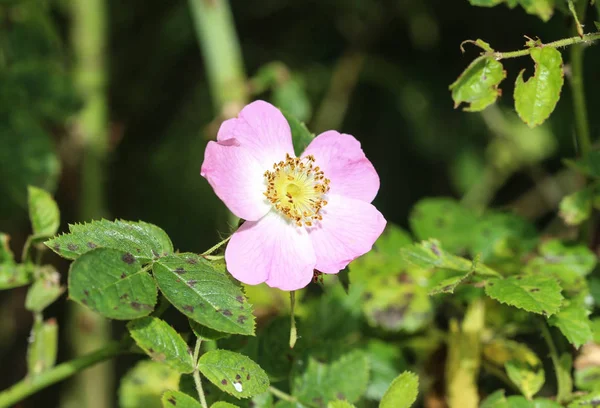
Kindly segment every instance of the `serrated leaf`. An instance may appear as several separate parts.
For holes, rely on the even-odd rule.
[[[238,406],[227,402],[220,401],[215,403],[210,407],[213,408],[239,408]]]
[[[39,272],[40,276],[29,289],[27,293],[25,304],[26,309],[35,312],[40,312],[42,311],[62,295],[65,289],[64,287],[60,285],[60,275],[56,269],[49,265],[41,267]]]
[[[521,391],[529,401],[541,388],[544,384],[545,380],[545,374],[542,366],[540,365],[533,367],[526,363],[516,360],[512,360],[505,363],[505,367],[507,374],[510,379]]]
[[[14,264],[14,256],[9,246],[10,236],[4,233],[0,233],[0,264]]]
[[[46,321],[38,321],[34,323],[30,337],[30,341],[27,353],[28,374],[31,376],[36,376],[53,367],[56,363],[58,344],[58,326],[55,319],[50,319]]]
[[[120,250],[129,253],[143,262],[147,262],[162,256],[173,254],[173,246],[167,234],[157,226],[143,222],[136,222],[117,220],[113,222],[106,220],[100,220],[89,223],[69,225],[70,233],[61,235],[44,243],[51,249],[59,255],[68,259],[75,259],[81,255],[96,248],[108,248]]]
[[[161,258],[155,263],[153,269],[156,282],[167,299],[179,310],[191,319],[209,328],[226,333],[249,335],[254,335],[254,317],[252,309],[240,287],[229,277],[222,264],[208,261],[197,255],[189,253],[184,253]]]
[[[155,361],[166,364],[180,373],[191,373],[194,369],[194,363],[191,352],[188,346],[181,336],[168,324],[164,321],[155,317],[146,317],[134,320],[128,323],[127,327],[131,336],[139,347],[143,350]]]
[[[216,340],[230,336],[229,333],[225,333],[211,329],[196,322],[190,319],[188,319],[190,326],[196,337],[205,340]]]
[[[0,290],[9,289],[27,285],[33,280],[33,272],[36,267],[32,264],[21,264],[5,263],[0,265]]]
[[[261,367],[249,358],[241,354],[226,350],[214,350],[203,354],[198,363],[198,368],[202,374],[220,389],[225,392],[238,398],[248,398],[266,392],[269,386],[269,380],[267,374],[263,371]]]
[[[164,392],[178,389],[180,374],[168,366],[154,361],[145,360],[139,362],[125,375],[121,381],[119,392],[119,406],[122,408],[162,408],[161,398]]]
[[[453,293],[457,286],[467,278],[471,274],[470,270],[469,272],[453,273],[452,272],[452,276],[445,278],[440,281],[430,289],[429,294],[434,295],[442,293]]]
[[[423,240],[434,239],[439,240],[444,248],[451,252],[456,252],[460,251],[466,247],[472,238],[472,232],[476,223],[476,218],[472,212],[460,205],[457,201],[447,198],[427,198],[419,201],[412,209],[409,219],[410,226],[415,235],[418,240]]]
[[[556,313],[559,309],[563,299],[560,286],[555,279],[541,276],[512,276],[504,279],[490,279],[485,287],[485,291],[487,295],[501,303],[507,304],[531,312],[550,316]]]
[[[34,237],[39,238],[46,238],[55,235],[58,230],[60,223],[60,215],[58,207],[56,203],[50,194],[44,190],[40,188],[32,186],[28,186],[28,195],[29,215],[32,225]]]
[[[364,393],[368,385],[369,373],[368,361],[364,353],[356,350],[343,356],[336,361],[329,365],[318,362],[312,358],[309,359],[307,368],[303,375],[295,378],[293,382],[293,395],[301,401],[313,402],[317,400],[319,404],[323,404],[340,399],[353,403],[357,401]]]
[[[566,224],[574,226],[580,224],[589,218],[591,214],[595,188],[588,187],[566,196],[560,201],[559,208],[559,214]]]
[[[577,348],[592,340],[593,336],[589,316],[590,312],[586,309],[584,305],[571,301],[556,314],[547,319],[549,324],[558,328],[572,345],[573,344]]]
[[[145,316],[152,312],[157,301],[157,288],[153,279],[143,267],[140,261],[127,252],[106,248],[97,248],[80,256],[71,264],[68,283],[69,298],[95,311],[108,318],[122,320],[129,320]]]
[[[534,127],[544,122],[550,115],[554,109],[559,99],[564,80],[562,66],[562,56],[560,52],[554,48],[548,47],[532,49],[530,54],[535,63],[535,75],[526,82],[523,79],[523,74],[525,70],[522,70],[517,78],[514,91],[515,107],[520,118],[530,127]]]
[[[389,388],[383,397],[380,404],[379,408],[410,408],[415,401],[418,395],[419,380],[416,374],[409,372],[404,372],[397,377],[391,384]]]
[[[466,103],[470,105],[462,110],[473,112],[480,111],[494,103],[501,94],[501,92],[498,86],[506,76],[502,63],[491,57],[481,56],[473,61],[454,83],[449,88],[452,92],[452,97],[455,103],[454,108],[459,107],[461,103]]]
[[[300,156],[305,149],[310,143],[314,139],[314,135],[307,129],[306,125],[295,117],[288,113],[282,112],[287,121],[290,126],[291,131],[292,135],[292,141],[296,155]]]
[[[171,408],[175,407],[180,408],[202,408],[201,404],[195,399],[191,397],[184,393],[178,391],[168,390],[162,395],[161,400],[163,408]]]

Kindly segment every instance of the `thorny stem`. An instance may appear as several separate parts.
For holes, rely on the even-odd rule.
[[[560,48],[572,45],[587,43],[595,41],[600,39],[600,32],[587,34],[582,37],[577,36],[571,37],[540,45],[542,47]],[[506,52],[491,51],[483,54],[486,56],[490,56],[498,60],[521,57],[529,55],[534,48],[527,48],[522,50]]]
[[[130,343],[124,342],[118,343],[114,342],[101,349],[83,356],[61,364],[37,376],[31,378],[27,378],[0,393],[0,408],[6,408],[14,405],[31,395],[43,389],[66,379],[78,373],[91,366],[114,357],[125,352]]]
[[[200,374],[198,368],[198,362],[200,351],[202,340],[201,338],[198,338],[196,342],[193,358],[194,363],[194,367],[193,376],[195,384],[200,400],[201,404],[203,408],[208,408],[203,388],[202,386]]]

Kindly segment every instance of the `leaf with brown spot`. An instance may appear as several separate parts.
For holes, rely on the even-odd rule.
[[[201,408],[201,404],[197,400],[182,392],[171,390],[167,390],[163,395],[161,399],[163,408]]]

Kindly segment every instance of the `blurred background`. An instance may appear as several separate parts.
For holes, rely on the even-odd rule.
[[[514,81],[521,68],[532,74],[534,66],[528,57],[505,61],[508,78],[502,83],[503,95],[498,104],[481,113],[464,113],[454,108],[448,87],[479,53],[467,44],[464,56],[458,47],[463,40],[481,38],[502,52],[523,48],[525,35],[548,42],[571,35],[572,20],[558,9],[548,23],[520,9],[472,7],[467,0],[230,0],[230,14],[223,0],[122,1],[112,0],[0,0],[0,230],[11,235],[11,246],[17,255],[30,231],[27,215],[27,184],[37,185],[55,193],[61,209],[62,225],[101,217],[148,221],[164,228],[180,251],[202,252],[219,240],[219,234],[228,232],[227,213],[199,172],[206,142],[215,137],[219,123],[254,98],[266,99],[305,122],[314,134],[332,128],[356,136],[381,177],[381,188],[375,203],[389,221],[404,227],[412,205],[423,196],[461,197],[475,209],[489,206],[512,209],[541,224],[549,222],[560,197],[576,188],[572,180],[561,176],[561,158],[575,156],[572,106],[567,83],[554,115],[543,126],[529,130],[514,113],[512,94]],[[24,357],[32,316],[22,307],[27,288],[0,292],[0,390],[22,378],[27,369]],[[586,86],[593,141],[600,135],[600,52],[586,53]],[[72,336],[70,325],[62,324],[60,359],[94,344],[94,323],[79,319],[70,321],[84,331],[90,323],[91,341]],[[67,406],[59,385],[44,391],[20,406]],[[73,318],[65,296],[46,312],[61,323]],[[45,261],[55,263],[66,277],[66,265],[49,253]],[[106,369],[124,371],[126,362]]]

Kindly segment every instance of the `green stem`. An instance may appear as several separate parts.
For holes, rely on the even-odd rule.
[[[542,336],[544,339],[549,349],[550,355],[554,368],[556,374],[558,391],[557,389],[557,399],[559,402],[568,399],[572,391],[569,384],[565,383],[564,377],[560,375],[561,370],[562,370],[558,353],[550,332],[547,325],[545,321],[541,321],[540,324]]]
[[[291,325],[290,334],[290,338],[289,345],[290,343],[290,348],[294,348],[295,345],[297,340],[297,331],[295,317],[295,291],[291,291],[290,294],[290,303],[291,309],[290,313]]]
[[[577,33],[582,38],[584,34],[582,25],[581,24],[579,18],[578,13],[574,5],[573,0],[567,0],[568,2],[568,7],[573,17],[575,22],[575,26]],[[580,3],[585,3],[582,1],[580,1]]]
[[[112,342],[102,349],[59,365],[33,378],[27,378],[0,393],[0,408],[6,408],[16,404],[27,397],[51,385],[55,384],[68,378],[97,363],[110,359],[120,354],[124,353],[126,349],[123,343]]]
[[[285,401],[293,403],[295,403],[299,401],[294,397],[274,387],[270,386],[268,390],[269,392],[278,398]]]
[[[571,49],[570,57],[571,73],[570,82],[573,99],[573,106],[575,118],[576,135],[580,154],[584,156],[591,150],[591,139],[587,111],[583,75],[584,63],[583,65],[584,49],[584,45],[577,45]],[[575,15],[578,15],[581,20],[584,21],[587,7],[587,1],[581,0],[577,3]],[[595,35],[600,37],[600,33],[588,34]]]
[[[219,115],[233,116],[240,110],[247,101],[246,77],[240,47],[228,1],[224,0],[189,0],[190,7],[206,68],[214,105]],[[229,111],[232,115],[226,115]]]
[[[209,255],[215,251],[230,240],[231,238],[231,236],[229,236],[229,237],[210,248],[201,254],[201,256],[205,257]]]
[[[559,48],[574,45],[592,42],[600,39],[600,32],[587,34],[582,37],[576,36],[544,44],[538,45],[541,47]],[[491,56],[497,60],[521,57],[529,55],[534,47],[516,51],[504,52],[499,52],[495,51],[486,53],[483,55]],[[581,3],[586,3],[582,1]]]
[[[202,386],[200,374],[198,368],[198,361],[202,342],[202,338],[197,338],[193,358],[195,366],[193,373],[193,376],[195,384],[200,400],[201,404],[203,408],[208,408],[203,388]]]

